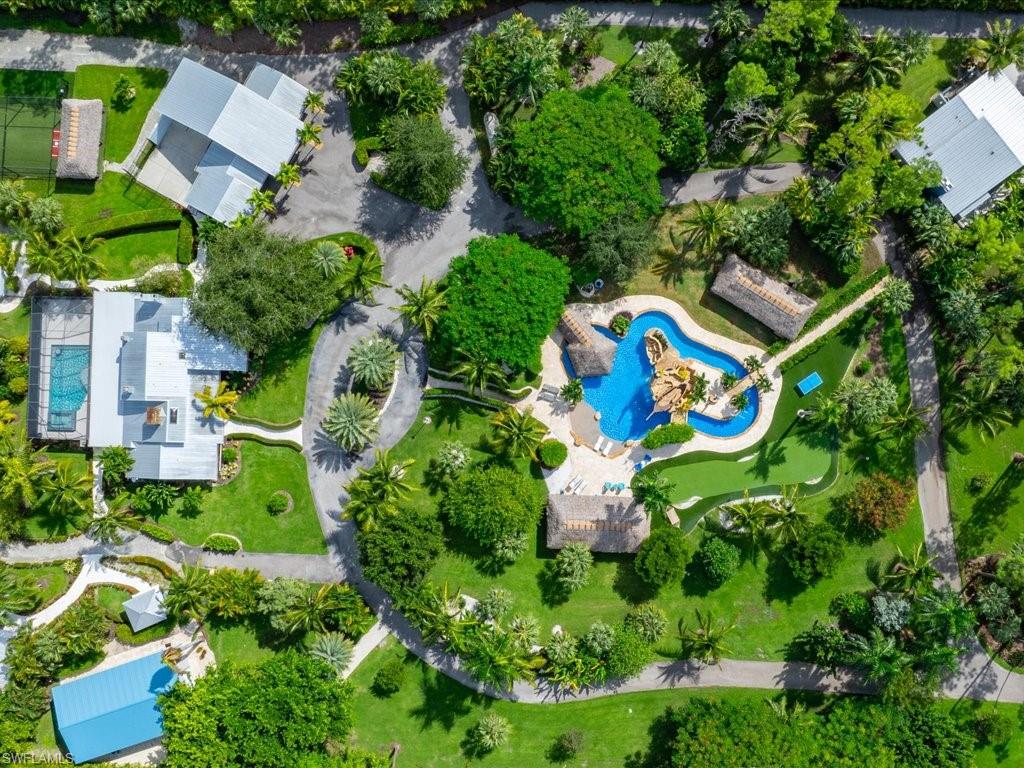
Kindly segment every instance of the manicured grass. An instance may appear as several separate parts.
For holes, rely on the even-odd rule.
[[[934,95],[952,82],[955,76],[957,66],[961,62],[971,41],[963,39],[932,38],[932,52],[925,61],[910,68],[904,77],[899,90],[909,96],[924,110]]]
[[[781,699],[779,692],[736,688],[682,689],[618,695],[586,701],[539,705],[496,701],[470,691],[408,654],[390,637],[381,648],[373,652],[353,674],[355,730],[353,740],[357,746],[388,752],[394,742],[401,745],[399,762],[423,768],[453,768],[476,764],[484,768],[514,768],[557,765],[548,758],[548,750],[559,735],[573,728],[584,732],[584,746],[580,756],[564,765],[592,768],[618,768],[632,764],[628,758],[650,745],[652,723],[668,707],[695,697],[735,701],[768,701]],[[482,757],[467,758],[461,750],[467,731],[487,712],[495,712],[510,721],[512,732],[507,745]],[[406,679],[398,693],[382,699],[371,691],[373,676],[384,663],[396,657],[405,661]],[[976,750],[976,765],[981,768],[1009,765],[1006,755],[1019,755],[1024,748],[1024,731],[1016,728],[1012,740],[1000,752],[990,747]],[[945,701],[938,705],[965,716],[994,707],[1017,723],[1022,708],[1016,705]],[[813,710],[835,699],[814,694],[789,693],[785,698],[800,701]]]
[[[172,202],[132,181],[129,177],[113,172],[106,172],[97,182],[69,180],[61,181],[56,185],[55,196],[63,205],[66,224],[72,226],[135,211],[175,207]]]
[[[28,540],[63,539],[81,532],[88,524],[88,516],[84,514],[69,516],[50,510],[40,502],[25,519],[23,533]],[[84,452],[64,452],[53,450],[47,450],[46,454],[52,461],[69,466],[73,477],[92,472]]]
[[[284,423],[303,417],[307,379],[312,352],[323,329],[323,324],[319,323],[292,340],[271,350],[261,363],[260,379],[256,385],[245,393],[238,403],[238,414],[255,417],[271,422]]]
[[[123,612],[123,604],[126,600],[130,599],[133,593],[126,589],[121,587],[109,585],[101,585],[96,590],[96,599],[98,603],[108,614],[113,619],[120,617]]]
[[[125,159],[136,142],[147,114],[167,81],[168,75],[164,69],[137,67],[124,67],[101,65],[84,65],[77,68],[75,82],[76,98],[87,99],[101,99],[106,106],[104,155],[107,160],[119,162]],[[127,76],[137,90],[136,98],[126,108],[115,105],[112,100],[115,82],[122,75]]]
[[[178,236],[178,227],[155,229],[118,236],[108,240],[97,248],[96,254],[104,266],[103,278],[117,280],[140,276],[153,267],[160,264],[174,263],[176,259]]]
[[[0,314],[0,337],[9,338],[16,336],[27,336],[30,329],[31,318],[30,311],[31,309],[29,301],[23,301],[16,309],[10,312]]]
[[[75,72],[16,69],[0,69],[0,95],[34,96],[58,98],[61,86],[65,87],[68,95],[74,95]],[[0,20],[0,26],[5,26]]]
[[[327,552],[307,481],[305,458],[300,453],[287,447],[269,446],[247,440],[242,442],[242,470],[235,479],[210,491],[205,498],[202,511],[194,517],[185,516],[177,505],[158,519],[159,523],[172,529],[188,544],[200,546],[211,533],[227,533],[238,537],[247,551],[309,553],[321,554]],[[294,500],[294,508],[289,512],[273,516],[265,508],[272,494],[279,489],[288,491]]]
[[[231,622],[211,621],[203,628],[217,663],[253,664],[262,662],[278,652],[288,647],[303,648],[306,638],[298,637],[282,641],[262,619],[254,621]]]
[[[700,31],[690,28],[671,29],[667,28],[638,26],[603,25],[597,28],[600,44],[600,55],[620,66],[626,65],[635,55],[635,46],[639,41],[649,42],[660,40],[668,41],[679,56],[683,66],[698,62],[705,54],[698,44]]]
[[[25,567],[16,566],[16,574],[30,583],[35,590],[36,604],[34,611],[44,607],[66,592],[73,578],[66,573],[61,564]]]

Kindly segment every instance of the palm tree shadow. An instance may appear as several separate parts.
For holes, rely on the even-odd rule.
[[[781,439],[772,443],[762,443],[758,450],[756,457],[753,463],[753,472],[756,477],[764,481],[768,480],[772,468],[784,464],[786,460],[786,451]]]
[[[57,509],[56,506],[41,502],[33,508],[31,517],[46,533],[48,538],[64,538],[81,532],[85,522],[82,515],[72,513],[68,514]]]
[[[446,732],[450,732],[458,719],[469,714],[473,706],[478,704],[484,698],[449,678],[436,669],[424,667],[420,684],[422,695],[422,703],[410,711],[410,715],[421,722],[421,730],[425,731],[435,725],[440,725]]]

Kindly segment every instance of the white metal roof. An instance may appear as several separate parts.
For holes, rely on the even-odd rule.
[[[274,104],[280,107],[290,114],[301,115],[306,97],[309,92],[305,87],[286,75],[263,64],[257,64],[251,72],[245,82],[245,86],[262,96]]]
[[[158,586],[149,590],[138,593],[122,603],[126,615],[134,633],[159,623],[167,618],[167,613],[163,606],[163,592]]]
[[[940,193],[939,199],[954,217],[965,216],[987,200],[988,194],[1014,173],[1024,167],[1024,97],[1015,84],[1017,74],[1014,68],[983,75],[962,90],[951,100],[920,123],[921,141],[905,141],[898,144],[895,151],[906,161],[927,158],[937,163],[942,171],[944,191]]]

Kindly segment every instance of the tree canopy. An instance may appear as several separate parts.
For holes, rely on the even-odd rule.
[[[309,247],[289,236],[269,232],[262,223],[219,228],[209,239],[206,275],[192,293],[192,311],[197,320],[213,333],[224,336],[256,357],[260,357],[276,344],[287,340],[334,305],[335,297],[330,284],[325,282]]]
[[[657,173],[663,167],[657,153],[663,139],[657,120],[644,110],[634,105],[625,91],[615,87],[602,86],[575,91],[555,91],[542,98],[535,119],[514,124],[508,149],[512,154],[505,181],[511,184],[514,199],[532,218],[552,223],[563,231],[582,236],[589,234],[606,220],[633,207],[639,215],[652,215],[661,209],[663,201]]]
[[[440,346],[450,354],[456,352],[497,362],[503,362],[517,369],[535,369],[539,367],[539,349],[543,340],[554,328],[563,310],[569,283],[569,269],[554,257],[521,241],[514,235],[502,235],[494,238],[479,238],[469,243],[466,255],[453,259],[447,281],[447,307],[440,320],[438,332]]]

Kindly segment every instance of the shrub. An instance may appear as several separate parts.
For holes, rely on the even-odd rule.
[[[177,208],[156,208],[116,215],[103,219],[96,219],[70,228],[79,239],[90,237],[100,237],[109,238],[142,231],[174,229],[178,227],[182,219],[182,213]]]
[[[239,542],[232,536],[214,533],[209,535],[203,543],[203,548],[210,551],[224,553],[235,553],[241,549]]]
[[[809,584],[820,578],[834,574],[843,557],[843,540],[839,532],[826,522],[810,526],[798,540],[787,547],[784,556],[795,578],[803,584]]]
[[[615,641],[615,629],[603,622],[594,622],[581,639],[581,644],[586,653],[595,658],[602,659],[606,658],[610,652]]]
[[[555,740],[549,752],[551,759],[557,762],[566,762],[575,758],[579,755],[583,748],[584,744],[584,735],[582,731],[574,728],[560,734]]]
[[[538,457],[541,464],[546,468],[553,469],[562,465],[567,458],[568,452],[566,445],[560,441],[553,439],[549,439],[542,442],[538,450]]]
[[[829,613],[836,618],[842,628],[860,635],[867,636],[873,623],[871,605],[867,596],[858,592],[847,592],[836,595],[829,604]]]
[[[183,216],[178,227],[178,236],[176,252],[176,260],[179,265],[187,266],[192,262],[194,254],[195,238],[195,231],[193,222],[187,217]],[[180,275],[180,272],[157,273],[159,274],[174,275]],[[183,294],[176,292],[167,294],[177,296]]]
[[[378,136],[371,136],[356,141],[354,155],[356,163],[365,168],[368,164],[370,160],[371,152],[379,152],[383,147],[383,139]]]
[[[111,102],[114,107],[122,111],[127,110],[135,99],[137,95],[137,88],[126,74],[121,74],[115,81],[113,88]]]
[[[732,242],[737,254],[757,267],[773,273],[779,272],[789,259],[790,233],[792,218],[786,204],[780,199],[765,207],[740,209],[735,218],[735,230]]]
[[[401,514],[382,518],[373,529],[359,531],[357,539],[360,560],[365,577],[394,597],[420,585],[444,549],[443,532],[442,526],[434,515],[407,511]]]
[[[667,616],[663,609],[652,603],[643,603],[631,609],[627,614],[624,620],[624,626],[638,635],[648,644],[653,645],[661,640],[667,628]]]
[[[695,436],[695,428],[689,424],[664,424],[656,427],[643,438],[642,445],[649,450],[656,449],[666,445],[686,443]]]
[[[608,677],[615,679],[621,679],[637,676],[650,662],[653,655],[650,647],[646,641],[636,633],[626,629],[621,629],[616,632],[614,642],[608,656]]]
[[[10,394],[15,398],[19,399],[25,396],[28,390],[28,381],[26,377],[18,376],[10,379],[7,384]]]
[[[447,480],[459,475],[469,462],[469,455],[467,447],[459,441],[446,441],[440,448],[432,462],[432,468],[439,479]]]
[[[871,600],[873,620],[878,628],[890,634],[895,634],[904,628],[910,619],[911,611],[910,603],[902,597],[885,593],[881,593],[874,596]]]
[[[271,496],[267,503],[267,510],[270,515],[278,515],[283,513],[287,510],[289,503],[287,495],[281,491],[275,491]]]
[[[619,337],[624,337],[628,332],[631,322],[631,317],[628,313],[620,312],[614,316],[609,324],[609,328]]]
[[[495,587],[490,589],[486,595],[477,602],[476,609],[477,614],[484,620],[493,620],[500,619],[511,611],[513,604],[513,595],[507,590]]]
[[[445,129],[437,117],[399,116],[388,121],[383,138],[385,149],[385,165],[381,172],[372,174],[374,181],[387,190],[434,210],[441,210],[448,204],[453,194],[462,186],[469,164],[469,158],[460,151],[454,135]]]
[[[231,446],[223,446],[221,453],[222,464],[227,465],[234,464],[238,458],[238,452],[236,448]]]
[[[581,542],[571,542],[562,548],[556,557],[554,564],[554,572],[555,580],[561,588],[568,592],[576,591],[587,584],[593,563],[593,556],[586,544]]]
[[[205,496],[205,490],[202,486],[196,485],[191,485],[183,491],[181,499],[181,513],[186,516],[194,516],[202,513],[202,506]]]
[[[634,568],[642,580],[653,588],[657,589],[670,583],[678,583],[682,581],[690,555],[684,533],[675,527],[656,528],[641,545],[634,560]]]
[[[827,670],[834,670],[847,662],[847,651],[848,643],[845,635],[840,628],[835,625],[815,620],[811,628],[799,634],[794,640],[791,646],[799,659],[811,662],[820,666]]]
[[[581,378],[574,378],[566,383],[560,390],[560,396],[571,406],[577,406],[584,398],[584,391]]]
[[[859,481],[852,492],[846,496],[843,506],[851,521],[863,531],[876,535],[883,530],[891,530],[904,524],[914,497],[911,490],[906,483],[899,481],[887,474],[878,472]]]
[[[740,550],[732,544],[717,536],[706,536],[703,540],[697,556],[710,584],[716,587],[720,586],[730,579],[739,569],[741,557]]]
[[[982,713],[976,716],[974,722],[974,728],[976,736],[979,742],[984,745],[1003,744],[1009,741],[1015,731],[1011,718],[994,711]]]
[[[151,538],[163,543],[173,543],[176,539],[176,534],[171,530],[163,526],[158,525],[154,523],[147,522],[140,525],[140,531]]]
[[[974,475],[970,479],[968,489],[972,495],[978,495],[985,491],[992,483],[992,474],[985,472]]]
[[[506,467],[492,466],[470,469],[454,481],[442,500],[441,507],[450,524],[464,532],[483,547],[492,551],[497,543],[510,535],[526,533],[536,526],[540,516],[542,505],[528,477]]]
[[[402,660],[398,658],[393,658],[384,663],[373,676],[372,687],[373,692],[379,696],[387,697],[399,692],[405,680],[406,668]]]
[[[473,751],[483,754],[491,751],[506,744],[511,734],[511,726],[507,719],[495,713],[488,713],[481,718],[468,734],[468,741]]]

